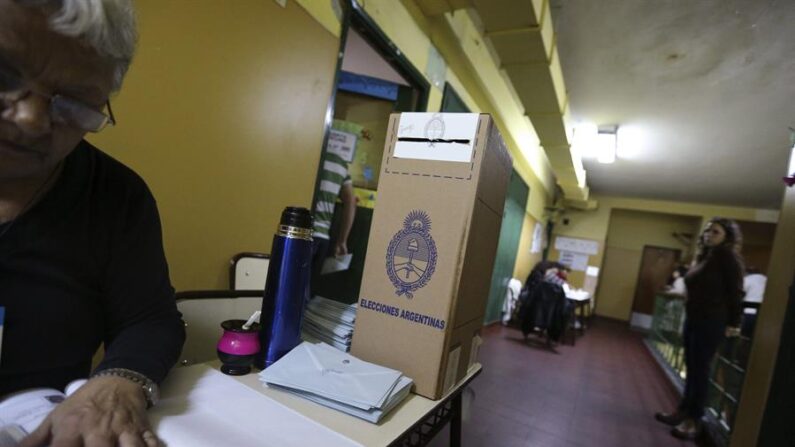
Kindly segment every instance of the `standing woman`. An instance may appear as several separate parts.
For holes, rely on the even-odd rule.
[[[740,253],[742,239],[739,227],[733,220],[715,217],[708,222],[699,239],[697,256],[692,267],[684,277],[687,291],[686,318],[683,334],[685,360],[687,373],[684,395],[675,413],[656,413],[656,420],[675,427],[671,431],[673,436],[683,439],[695,439],[699,434],[708,392],[708,381],[711,361],[724,338],[740,335],[741,305],[743,294],[743,264]]]

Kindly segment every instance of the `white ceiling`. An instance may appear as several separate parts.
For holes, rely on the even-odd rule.
[[[593,193],[766,208],[779,208],[784,188],[781,178],[785,173],[791,145],[788,127],[795,127],[795,0],[553,0],[552,4],[558,47],[574,120],[636,129],[643,140],[631,154],[626,154],[611,165],[602,165],[592,159],[584,159],[588,183]]]

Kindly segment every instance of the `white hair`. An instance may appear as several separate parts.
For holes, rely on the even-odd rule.
[[[46,7],[50,15],[50,27],[54,32],[81,39],[96,50],[102,56],[111,59],[114,63],[114,90],[118,90],[130,64],[134,53],[137,39],[135,14],[131,0],[15,0],[21,4],[27,6]]]

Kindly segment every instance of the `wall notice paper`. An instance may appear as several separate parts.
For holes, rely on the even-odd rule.
[[[203,446],[212,447],[226,445],[276,447],[332,446],[349,447],[361,445],[323,426],[237,381],[205,365],[173,369],[163,386],[160,403],[149,412],[150,419],[158,436],[169,446]]]
[[[596,241],[583,239],[564,237],[559,236],[555,240],[555,248],[559,251],[566,251],[579,253],[583,253],[589,255],[596,255],[599,250],[599,243]]]
[[[338,155],[344,160],[349,163],[353,161],[356,147],[357,137],[355,134],[331,128],[329,132],[329,136],[327,146],[327,152]]]
[[[542,251],[544,243],[544,236],[543,227],[540,223],[536,223],[534,227],[532,243],[530,253],[539,253]]]
[[[585,271],[587,267],[588,261],[588,255],[580,253],[571,252],[565,251],[560,251],[560,257],[559,262],[564,265],[574,270],[579,271]]]
[[[468,163],[472,161],[472,155],[478,124],[479,114],[471,113],[453,113],[449,114],[431,113],[402,113],[400,117],[399,126],[397,134],[398,140],[395,145],[393,155],[398,158],[459,162]]]

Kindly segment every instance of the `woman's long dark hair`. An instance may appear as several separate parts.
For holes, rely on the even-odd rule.
[[[708,221],[698,239],[698,248],[696,260],[700,262],[706,258],[712,248],[705,245],[704,240],[704,231],[710,226],[716,224],[721,226],[725,233],[725,240],[719,245],[730,248],[739,258],[741,253],[742,245],[742,234],[739,225],[731,219],[719,217],[713,217]]]

